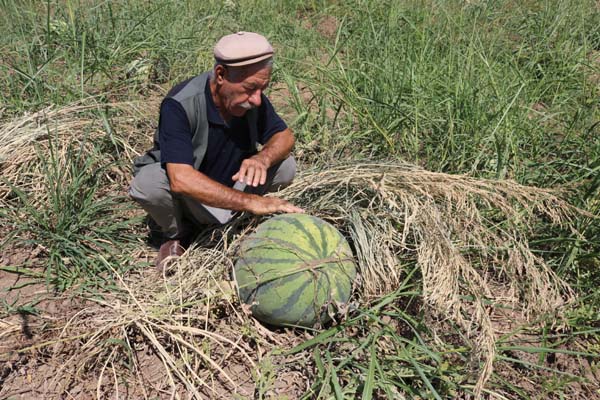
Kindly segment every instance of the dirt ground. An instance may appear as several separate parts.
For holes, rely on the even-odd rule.
[[[85,313],[92,314],[100,311],[97,303],[66,293],[59,296],[49,292],[43,283],[36,283],[12,273],[0,271],[0,289],[6,302],[18,310],[0,320],[2,343],[0,347],[0,399],[115,398],[171,398],[174,390],[182,398],[190,398],[190,392],[180,384],[172,385],[171,377],[167,376],[160,356],[143,340],[134,344],[135,353],[131,356],[137,366],[135,374],[124,365],[117,365],[124,359],[116,357],[110,362],[105,353],[99,352],[95,361],[81,363],[77,350],[98,327],[78,325],[79,331],[63,332],[64,323]],[[307,389],[306,371],[297,366],[286,368],[284,359],[264,359],[261,368],[266,374],[258,380],[241,357],[232,356],[233,348],[226,354],[222,353],[222,368],[229,376],[236,377],[236,388],[208,369],[198,368],[199,375],[208,385],[199,391],[204,398],[240,398],[298,399]],[[600,387],[598,372],[592,368],[592,360],[579,359],[565,354],[554,354],[547,357],[544,363],[545,367],[568,373],[575,377],[585,377],[597,385],[583,385],[577,382],[570,383],[570,400],[597,398]],[[532,395],[538,392],[540,379],[556,379],[552,373],[536,370],[535,375],[520,363],[497,363],[496,374]],[[499,335],[510,334],[510,345],[527,347],[540,346],[539,337],[526,331],[516,333],[519,322],[516,316],[506,311],[499,311],[493,318]],[[302,340],[301,336],[287,332],[268,332],[265,327],[265,335],[273,335],[285,347],[290,347]],[[528,363],[537,364],[540,354],[515,350],[503,355]],[[3,256],[3,267],[16,260],[10,256]],[[565,350],[573,350],[578,344],[559,346]],[[142,274],[154,274],[150,268]],[[35,305],[35,311],[24,306]],[[102,367],[93,363],[105,363]]]
[[[90,318],[88,327],[78,323],[73,330],[67,322],[106,312],[96,302],[82,298],[73,292],[59,294],[51,293],[43,282],[17,274],[0,270],[0,290],[6,306],[0,322],[0,399],[125,398],[171,398],[174,391],[182,398],[190,398],[190,391],[165,373],[165,367],[160,355],[141,336],[129,335],[140,340],[132,345],[134,351],[129,359],[136,365],[135,369],[123,364],[124,356],[95,349],[96,355],[83,361],[79,348],[84,345],[99,327],[94,325],[94,319]],[[229,349],[226,354],[223,350],[221,367],[228,376],[235,377],[236,388],[208,368],[197,368],[197,374],[207,385],[198,391],[203,398],[255,398],[259,393],[263,398],[284,399],[296,399],[305,391],[305,370],[275,370],[269,361],[269,375],[259,380],[243,359],[235,354],[234,349]],[[4,252],[0,262],[0,268],[29,262],[35,264],[36,253],[13,249]],[[277,335],[282,343],[287,340],[298,341],[296,337],[283,332]],[[156,250],[148,247],[142,256],[152,260]],[[140,272],[144,275],[153,275],[157,272],[152,267]]]

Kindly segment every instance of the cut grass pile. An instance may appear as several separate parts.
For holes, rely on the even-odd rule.
[[[25,392],[37,398],[80,396],[144,398],[459,398],[463,396],[498,398],[599,398],[600,285],[600,128],[599,91],[600,11],[595,1],[411,2],[236,2],[17,2],[0,0],[0,51],[6,56],[0,64],[0,229],[3,235],[1,270],[43,280],[54,295],[79,299],[72,308],[55,314],[34,303],[4,302],[0,331],[3,340],[0,397]],[[217,231],[204,231],[183,258],[171,265],[172,275],[159,277],[147,266],[153,255],[146,244],[142,213],[125,198],[131,159],[150,145],[160,99],[172,84],[211,66],[211,44],[223,34],[238,30],[257,30],[271,39],[278,52],[270,96],[296,133],[300,175],[281,195],[337,226],[353,245],[360,271],[352,301],[332,325],[317,331],[271,330],[255,322],[237,300],[229,277],[238,244],[261,220],[247,216]]]
[[[89,219],[87,227],[74,225],[73,216],[81,218],[91,211],[109,212],[121,219],[126,210],[106,208],[103,197],[92,189],[97,187],[79,179],[92,176],[86,164],[76,171],[78,157],[66,151],[64,160],[75,163],[68,168],[47,171],[46,178],[64,177],[63,185],[35,203],[53,205],[40,211],[20,194],[17,199],[25,203],[25,220],[39,224],[40,216],[54,217],[69,216],[68,228],[87,237],[65,237],[83,263],[61,264],[61,268],[88,284],[107,274],[117,280],[90,305],[65,320],[53,321],[58,335],[20,351],[39,350],[39,361],[62,366],[48,388],[51,393],[64,394],[80,381],[96,382],[98,394],[111,395],[125,389],[103,378],[109,369],[114,376],[126,376],[131,394],[188,393],[197,397],[230,394],[251,395],[255,389],[251,374],[267,393],[275,390],[257,365],[274,356],[270,352],[288,341],[298,344],[292,351],[315,375],[308,385],[297,389],[307,396],[330,393],[323,385],[331,381],[335,395],[381,391],[387,395],[419,395],[461,392],[480,394],[493,371],[497,334],[489,315],[497,308],[508,308],[523,321],[532,315],[549,314],[564,318],[564,306],[573,300],[572,290],[526,245],[530,229],[540,217],[565,227],[581,212],[563,201],[551,191],[522,186],[511,181],[496,181],[430,172],[406,163],[341,164],[306,170],[281,195],[337,225],[351,240],[358,258],[360,279],[352,307],[340,316],[340,324],[326,331],[330,336],[357,329],[353,336],[372,357],[364,376],[360,374],[362,356],[354,360],[354,352],[342,347],[336,350],[350,359],[338,366],[339,354],[324,352],[329,368],[325,367],[316,346],[329,339],[316,331],[312,340],[301,344],[295,333],[271,333],[250,319],[236,299],[228,279],[238,243],[255,224],[239,220],[222,231],[205,233],[186,257],[174,265],[174,276],[158,280],[150,273],[123,278],[122,260],[114,259],[110,247],[93,248],[96,238],[102,239],[102,226]],[[449,368],[445,357],[434,353],[436,325],[426,329],[407,311],[398,308],[404,300],[423,302],[430,319],[450,320],[463,335],[462,359]],[[44,233],[53,232],[51,227],[15,223],[14,239],[46,248]],[[68,254],[64,241],[52,242],[46,272],[57,279],[56,288],[75,283],[52,268]],[[167,381],[155,380],[141,365],[137,348],[146,348],[162,365]],[[60,203],[72,184],[71,192],[84,196],[83,208],[61,213],[73,203]],[[108,231],[106,237],[118,251],[132,251],[125,237],[115,240],[117,232]],[[461,388],[446,375],[463,364],[465,383]],[[49,137],[50,156],[72,148],[70,142],[60,141],[55,145]],[[400,356],[384,370],[377,360],[399,352]],[[381,326],[377,335],[364,328],[363,324]],[[70,344],[55,351],[46,351],[57,343]],[[279,370],[291,362],[287,361],[270,367]],[[389,305],[383,317],[372,315]],[[407,339],[410,348],[399,351]],[[331,376],[333,365],[340,376]],[[431,383],[440,380],[447,382],[440,386]],[[49,165],[62,166],[56,159]],[[246,382],[239,382],[243,370]]]
[[[497,335],[489,314],[495,308],[508,308],[523,319],[533,314],[551,313],[560,318],[565,312],[560,308],[572,300],[572,291],[526,245],[526,229],[532,218],[544,215],[558,223],[566,223],[568,216],[576,211],[549,191],[521,186],[510,182],[486,181],[454,175],[428,172],[407,164],[352,164],[305,172],[284,194],[313,213],[329,219],[350,236],[358,255],[361,280],[357,286],[354,310],[340,316],[342,324],[327,331],[331,335],[352,328],[358,329],[373,312],[387,303],[395,305],[418,293],[434,316],[453,321],[464,334],[465,345],[471,348],[470,362],[475,362],[469,382],[480,376],[472,391],[478,395],[491,375],[496,352]],[[277,344],[279,333],[263,335],[268,331],[250,320],[233,296],[234,292],[227,282],[239,239],[254,225],[238,221],[223,232],[207,233],[183,259],[172,266],[174,275],[159,281],[153,275],[141,280],[136,274],[126,282],[115,270],[119,289],[69,320],[56,340],[78,342],[67,360],[57,353],[62,365],[86,366],[85,373],[66,369],[61,372],[60,384],[69,387],[64,377],[77,380],[98,378],[98,390],[105,395],[119,391],[119,384],[105,388],[102,377],[107,365],[120,377],[126,372],[140,391],[148,377],[140,369],[130,348],[143,345],[150,347],[163,364],[167,383],[159,386],[153,381],[154,390],[216,396],[225,392],[248,396],[255,389],[241,386],[239,379],[223,368],[232,364],[238,368],[242,365],[246,374],[261,373],[256,365]],[[375,386],[387,393],[400,393],[407,396],[439,391],[430,383],[448,371],[441,370],[445,357],[433,354],[428,342],[417,334],[395,362],[397,366],[377,375],[386,380],[374,384],[375,364],[369,366],[366,378],[345,374],[336,378],[337,391],[363,393],[375,390]],[[394,329],[389,314],[387,324],[376,319],[367,323],[382,324],[381,331],[356,332],[375,361],[407,340]],[[322,334],[292,351],[303,356],[313,369],[325,368],[309,362],[301,351],[310,350],[323,339]],[[407,325],[404,329],[414,330],[415,319],[404,311],[394,310],[403,316],[394,323]],[[410,293],[405,287],[416,284],[406,275],[421,275],[422,282]],[[402,370],[405,374],[399,386],[386,381]],[[310,393],[326,390],[313,382],[306,390]],[[360,389],[354,387],[364,379],[374,386]],[[125,363],[130,369],[122,372],[118,366]],[[220,235],[221,239],[211,244],[210,239]],[[419,267],[417,274],[408,266]]]
[[[109,175],[105,170],[105,191],[112,185],[127,186],[130,177],[126,168],[128,162],[140,151],[138,147],[147,145],[145,134],[150,128],[151,121],[145,120],[149,109],[158,109],[157,96],[151,96],[143,101],[107,103],[93,97],[80,100],[66,106],[51,106],[4,122],[0,128],[0,159],[4,178],[0,183],[0,199],[6,199],[11,189],[10,185],[17,186],[37,196],[47,195],[43,181],[48,175],[47,168],[62,168],[74,158],[83,157],[94,163],[93,167],[112,168]],[[52,158],[43,163],[45,157]],[[62,146],[67,142],[71,146]],[[55,149],[51,149],[54,142]]]

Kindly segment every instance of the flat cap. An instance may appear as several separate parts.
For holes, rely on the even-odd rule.
[[[251,32],[239,32],[222,37],[214,47],[214,56],[217,61],[229,66],[240,66],[253,64],[272,57],[274,52],[272,46],[265,37],[259,34]]]

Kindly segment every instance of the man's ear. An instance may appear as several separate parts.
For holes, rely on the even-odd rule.
[[[222,65],[217,65],[214,70],[215,78],[217,84],[221,85],[224,81],[227,73],[227,69]]]

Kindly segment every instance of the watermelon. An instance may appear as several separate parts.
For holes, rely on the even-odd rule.
[[[356,277],[356,269],[351,249],[342,234],[330,224],[319,218],[304,214],[280,214],[259,225],[255,232],[242,242],[234,270],[238,291],[241,301],[249,305],[253,316],[263,322],[277,326],[296,326],[313,327],[317,323],[323,324],[331,320],[329,315],[339,303],[347,303],[351,294],[353,283]]]

